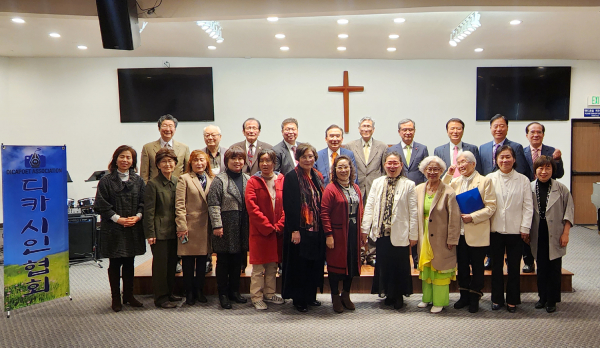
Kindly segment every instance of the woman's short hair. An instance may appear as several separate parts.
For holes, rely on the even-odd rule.
[[[352,183],[355,181],[356,171],[353,164],[351,158],[345,155],[339,155],[341,156],[337,156],[332,165],[331,170],[331,181],[334,182],[339,183],[337,177],[337,164],[342,160],[346,160],[348,163],[350,167],[350,171],[349,182]]]
[[[187,173],[191,173],[193,172],[192,165],[192,161],[196,159],[196,158],[203,157],[205,158],[207,164],[205,170],[206,175],[207,175],[212,178],[214,175],[212,172],[212,168],[210,160],[208,154],[201,150],[195,150],[191,152],[185,171]]]
[[[516,156],[514,149],[510,146],[508,145],[504,145],[502,146],[496,150],[495,159],[495,163],[498,164],[498,158],[501,153],[501,152],[506,151],[508,150],[511,154],[514,160],[513,166],[512,167],[513,169],[517,167]]]
[[[425,174],[426,169],[429,165],[430,163],[434,162],[438,164],[441,168],[441,173],[443,173],[446,169],[446,165],[445,163],[440,157],[436,156],[428,156],[421,161],[419,165],[419,171]]]
[[[275,165],[277,162],[277,157],[275,151],[271,149],[261,149],[258,153],[256,158],[259,163],[260,163],[260,158],[265,155],[269,155],[268,156]]]
[[[476,158],[472,152],[468,151],[459,151],[457,155],[457,160],[459,157],[463,157],[468,161],[466,162],[477,164],[477,162]]]
[[[298,145],[296,150],[295,157],[296,161],[299,161],[302,156],[308,151],[312,151],[315,158],[315,161],[318,160],[318,154],[315,148],[315,147],[308,143],[303,143]]]
[[[125,151],[129,151],[131,153],[132,159],[132,164],[130,168],[133,168],[137,173],[137,152],[131,146],[127,145],[122,145],[117,148],[113,154],[112,159],[108,166],[108,170],[112,172],[112,171],[117,170],[118,166],[117,164],[117,160],[120,154]]]
[[[176,165],[178,163],[178,159],[176,154],[175,154],[174,150],[166,148],[162,148],[156,153],[155,158],[155,164],[158,169],[159,167],[159,163],[166,157],[173,159]]]
[[[224,162],[226,167],[228,167],[229,160],[234,158],[238,158],[238,157],[243,159],[245,164],[247,161],[247,156],[245,151],[239,146],[233,146],[227,150],[224,155]]]
[[[533,164],[533,167],[534,175],[535,173],[539,167],[544,167],[548,165],[552,166],[553,174],[556,170],[556,164],[555,160],[551,157],[549,156],[541,155],[535,160]]]

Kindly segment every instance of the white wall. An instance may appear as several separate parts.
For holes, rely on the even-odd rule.
[[[214,81],[215,123],[221,127],[223,134],[222,143],[227,146],[242,139],[241,122],[248,117],[257,117],[262,123],[261,140],[274,144],[281,141],[280,122],[287,117],[296,117],[300,123],[300,141],[308,141],[320,149],[325,147],[324,130],[331,123],[343,124],[343,107],[341,93],[327,93],[327,86],[342,85],[342,72],[348,69],[350,85],[365,85],[365,93],[352,93],[350,97],[350,133],[345,136],[347,141],[358,138],[357,121],[367,114],[376,120],[376,138],[387,143],[398,143],[397,120],[407,117],[414,118],[417,127],[416,140],[427,145],[432,154],[434,147],[447,142],[444,124],[450,117],[459,117],[467,123],[464,141],[479,145],[491,140],[488,122],[475,122],[476,84],[476,67],[481,66],[546,66],[557,65],[572,66],[571,118],[582,117],[587,96],[599,92],[600,61],[486,60],[429,60],[407,61],[381,60],[272,59],[220,59],[160,58],[102,58],[76,59],[12,58],[0,60],[0,93],[3,89],[3,72],[8,75],[8,93],[5,101],[0,104],[3,125],[0,129],[0,141],[6,144],[21,145],[68,145],[68,169],[74,182],[69,184],[69,197],[76,199],[95,196],[94,184],[84,182],[93,171],[106,168],[114,149],[121,144],[129,144],[140,151],[142,145],[159,137],[156,124],[120,124],[116,68],[161,67],[164,60],[168,60],[172,67],[197,66],[212,66]],[[570,168],[570,121],[564,122],[546,122],[546,142],[562,150],[566,168]],[[175,138],[195,149],[204,147],[202,131],[206,123],[181,123]],[[527,122],[510,122],[508,139],[528,145],[523,128]],[[561,182],[569,184],[568,172]]]

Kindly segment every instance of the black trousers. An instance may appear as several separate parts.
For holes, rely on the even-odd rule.
[[[504,258],[505,252],[507,259],[507,271],[508,275],[506,285],[506,303],[513,305],[517,305],[521,303],[520,298],[520,264],[522,253],[522,248],[523,242],[520,234],[504,234],[493,232],[490,235],[490,244],[492,263],[492,287],[491,298],[493,303],[504,305],[505,301],[504,298]]]
[[[457,267],[458,273],[457,278],[460,290],[465,290],[480,293],[480,295],[484,285],[484,261],[487,247],[472,247],[467,244],[464,235],[461,234],[457,248]]]
[[[176,263],[178,262],[177,249],[177,239],[170,239],[166,240],[156,240],[155,244],[151,245],[151,250],[153,255],[152,270],[152,280],[154,295],[154,302],[156,306],[160,306],[164,302],[168,301],[171,295],[175,280]]]
[[[541,220],[538,231],[537,266],[537,284],[540,301],[546,303],[550,306],[554,305],[558,302],[561,302],[561,279],[562,257],[552,260],[549,259],[549,244],[548,229],[546,220]]]
[[[339,282],[342,281],[343,283],[343,292],[350,292],[353,277],[349,275],[329,272],[328,275],[329,285],[330,283],[331,294],[339,294]]]
[[[522,243],[523,245],[523,254],[522,252],[523,260],[524,264],[531,266],[534,264],[534,257],[532,253],[530,245],[526,243]]]
[[[207,255],[195,255],[191,256],[181,256],[182,262],[183,279],[185,287],[187,292],[194,294],[199,291],[203,291],[205,278],[205,272]]]
[[[323,261],[311,260],[307,259],[303,259],[300,261],[304,263],[304,272],[298,272],[297,275],[300,276],[300,286],[295,295],[292,299],[295,306],[306,306],[310,303],[316,301],[317,295],[317,288],[315,285],[314,275],[318,272],[323,272]]]
[[[123,275],[130,273],[134,270],[134,257],[121,257],[119,258],[109,258],[109,264],[108,271],[118,273],[121,277],[121,266],[123,270]]]
[[[216,274],[218,291],[219,295],[229,295],[234,292],[239,292],[240,283],[241,263],[242,256],[245,255],[245,252],[241,252],[237,253],[217,253],[217,257]]]

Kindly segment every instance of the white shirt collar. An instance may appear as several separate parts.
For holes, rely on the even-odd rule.
[[[284,140],[284,142],[286,146],[288,149],[289,150],[291,151],[291,149],[293,146],[297,146],[297,142],[296,142],[293,144],[294,145],[290,144]]]
[[[250,143],[246,140],[245,139],[246,149],[250,149],[249,148],[251,144],[252,143]],[[256,149],[257,145],[258,140],[256,140],[253,144]]]
[[[366,145],[367,144],[369,144],[369,147],[372,147],[373,145],[373,138],[371,137],[368,142],[365,142],[363,138],[361,136],[361,141],[363,149]]]
[[[449,142],[450,149],[453,150],[455,146],[458,146],[458,150],[461,151],[462,151],[463,147],[463,142],[461,141],[456,145],[451,142]]]
[[[408,145],[402,141],[402,145],[403,143],[402,148],[405,149],[406,149]],[[409,144],[411,149],[414,149],[414,141]]]
[[[169,142],[165,142],[162,138],[162,136],[160,139],[161,147],[165,147],[166,143],[167,144],[172,148],[173,148],[173,139],[170,139]]]
[[[328,146],[327,150],[328,148],[328,157],[331,158],[331,157],[333,153],[333,152]],[[340,148],[336,151],[335,151],[338,155],[338,156],[342,154],[340,152],[341,148]]]

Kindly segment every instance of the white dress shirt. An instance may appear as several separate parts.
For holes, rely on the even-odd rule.
[[[293,146],[298,146],[296,141],[294,144],[290,144],[286,141],[284,139],[284,142],[288,150],[293,161],[297,166],[298,162],[299,161],[296,161],[294,152],[292,149]]]
[[[333,163],[332,156],[333,152],[328,146],[328,155],[329,163],[329,167],[330,169]],[[339,148],[337,151],[335,151],[339,157],[341,155],[340,150]]]
[[[170,139],[169,142],[165,142],[162,138],[161,136],[160,140],[161,148],[164,148],[168,143],[169,148],[173,149],[173,139]]]

